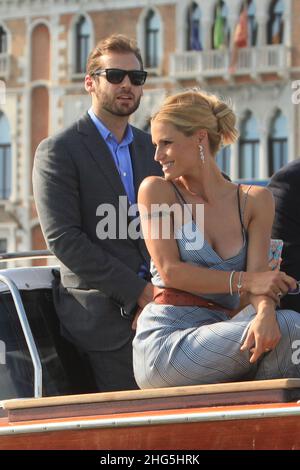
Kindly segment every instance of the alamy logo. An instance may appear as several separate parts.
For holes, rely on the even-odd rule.
[[[4,105],[6,102],[6,86],[4,81],[0,80],[0,105]]]
[[[4,341],[0,340],[0,365],[2,365],[6,364],[6,347]]]
[[[202,248],[204,243],[204,204],[197,204],[194,215],[192,215],[192,205],[175,203],[171,206],[165,203],[157,204],[152,204],[150,208],[140,205],[135,204],[128,206],[127,196],[120,196],[118,212],[114,205],[107,203],[99,205],[96,210],[96,216],[100,218],[96,226],[96,234],[98,239],[103,240],[127,239],[136,240],[143,238],[155,240],[159,239],[168,240],[172,238],[177,239],[181,239],[184,244],[186,250],[198,250]],[[144,222],[142,231],[141,222]]]
[[[292,95],[292,103],[296,105],[299,104],[300,104],[300,80],[296,80],[292,82],[292,89],[296,90],[294,91]]]
[[[292,348],[294,351],[292,355],[292,363],[295,365],[299,365],[300,363],[300,340],[294,340],[292,344]],[[297,324],[296,326],[298,328],[299,328]]]

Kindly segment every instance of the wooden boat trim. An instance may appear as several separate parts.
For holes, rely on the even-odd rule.
[[[0,426],[0,436],[30,433],[41,433],[57,431],[95,429],[145,426],[166,425],[182,423],[187,423],[220,421],[245,420],[271,418],[276,418],[294,416],[300,416],[300,404],[293,404],[289,406],[275,407],[274,406],[259,408],[215,411],[193,411],[181,413],[174,412],[167,414],[166,413],[157,415],[153,414],[149,414],[121,417],[100,418],[95,418],[80,420],[74,420],[59,422],[43,422],[31,424]]]
[[[158,398],[212,394],[219,394],[241,392],[247,392],[267,390],[292,389],[300,389],[300,379],[296,378],[291,378],[287,379],[278,379],[255,381],[237,382],[217,384],[189,386],[137,390],[75,395],[48,397],[41,398],[17,399],[5,400],[0,402],[0,407],[6,410],[11,410],[57,406],[87,404],[118,401],[139,400]]]

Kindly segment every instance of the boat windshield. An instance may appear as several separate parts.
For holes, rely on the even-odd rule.
[[[43,384],[43,396],[64,395],[74,393],[84,393],[94,390],[84,367],[82,367],[80,356],[73,346],[61,336],[59,322],[54,307],[51,288],[20,291],[26,313],[42,364]],[[0,293],[0,400],[15,398],[34,397],[34,378],[33,365],[13,300],[10,292]]]

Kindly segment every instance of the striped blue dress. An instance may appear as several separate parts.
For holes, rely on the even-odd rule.
[[[250,324],[256,314],[251,304],[231,319],[225,312],[194,306],[183,306],[161,305],[151,302],[144,309],[138,320],[136,335],[133,342],[133,360],[135,379],[140,388],[148,388],[216,383],[245,380],[296,377],[300,377],[300,314],[289,310],[277,310],[277,318],[282,336],[280,341],[274,350],[264,354],[255,364],[249,364],[250,351],[241,352],[240,349]],[[243,211],[240,211],[244,241],[242,248],[237,255],[225,260],[220,257],[203,237],[193,220],[181,227],[182,234],[177,234],[176,240],[182,261],[212,269],[227,271],[240,271],[246,269],[247,239],[243,224]],[[229,309],[238,308],[239,300],[238,295],[214,294],[206,297]],[[152,283],[160,287],[164,287],[156,267],[151,263]],[[192,248],[190,233],[203,242],[201,249]]]

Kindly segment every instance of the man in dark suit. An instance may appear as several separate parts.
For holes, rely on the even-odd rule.
[[[300,281],[300,159],[296,159],[283,167],[277,172],[272,177],[268,187],[273,193],[275,200],[275,217],[272,232],[272,238],[278,238],[284,241],[282,256],[283,260],[280,269]],[[282,298],[280,303],[281,307],[291,309],[300,312],[300,294],[296,295],[289,294]]]
[[[149,266],[149,256],[142,238],[131,237],[125,232],[133,219],[127,209],[135,204],[139,185],[147,175],[161,175],[161,169],[153,159],[154,151],[150,136],[128,124],[129,116],[138,108],[142,94],[142,86],[146,78],[140,53],[134,41],[120,35],[114,35],[98,43],[89,56],[85,81],[85,88],[92,98],[92,106],[85,116],[63,132],[42,142],[36,151],[33,175],[34,196],[42,229],[49,248],[57,256],[61,266],[61,283],[55,299],[63,335],[77,346],[88,358],[99,391],[107,391],[138,388],[133,377],[131,344],[133,338],[132,321],[138,307],[143,308],[152,298],[152,284],[148,282]]]

